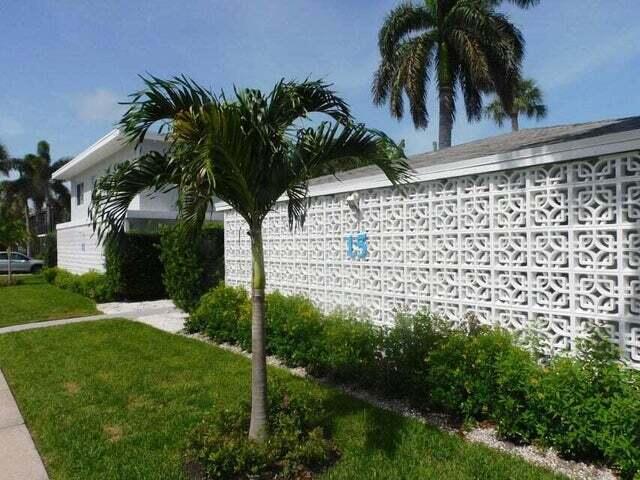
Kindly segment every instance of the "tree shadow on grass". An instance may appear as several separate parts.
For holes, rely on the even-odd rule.
[[[363,435],[363,442],[360,447],[364,449],[365,454],[381,453],[388,457],[394,457],[402,440],[402,433],[406,426],[407,419],[397,414],[370,405],[365,402],[331,389],[328,393],[323,405],[329,417],[328,433],[334,438],[339,423],[347,417],[361,416],[362,420],[356,420],[355,424],[362,422],[362,431],[355,430],[352,432],[354,436],[350,440],[357,444],[359,441],[358,436]]]

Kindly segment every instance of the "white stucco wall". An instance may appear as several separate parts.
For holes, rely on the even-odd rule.
[[[57,233],[57,244],[58,266],[67,270],[73,273],[80,274],[92,270],[104,272],[104,258],[102,246],[98,244],[97,238],[94,234],[90,224],[86,223],[74,224],[70,222],[62,226],[58,226]]]
[[[312,197],[305,227],[292,233],[288,228],[286,202],[280,202],[264,223],[267,289],[306,294],[326,311],[339,307],[352,309],[378,323],[392,323],[396,310],[432,309],[455,321],[472,311],[484,322],[519,331],[535,324],[554,350],[575,350],[576,341],[589,323],[600,320],[610,328],[611,335],[632,362],[640,366],[640,153],[633,152],[471,175],[457,169],[450,177],[416,183],[399,188],[385,187],[360,190],[359,216],[347,205],[348,192]],[[249,286],[251,257],[245,222],[232,210],[225,212],[225,263],[227,284]],[[368,252],[365,258],[347,258],[345,238],[358,232],[367,234]]]

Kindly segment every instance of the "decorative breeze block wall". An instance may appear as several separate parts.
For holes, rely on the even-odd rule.
[[[390,187],[359,191],[360,216],[347,205],[348,193],[312,197],[305,228],[289,232],[286,203],[281,201],[265,221],[264,234],[268,289],[307,295],[325,311],[341,308],[352,309],[378,323],[389,324],[398,310],[413,312],[426,307],[457,322],[468,312],[474,312],[482,322],[518,331],[532,325],[541,330],[553,350],[573,350],[585,326],[597,320],[604,321],[630,361],[640,367],[640,153],[633,153],[417,183],[397,188]],[[225,247],[226,283],[250,287],[251,253],[246,223],[232,210],[225,212]],[[363,259],[347,257],[346,237],[365,231],[368,242],[368,256]]]

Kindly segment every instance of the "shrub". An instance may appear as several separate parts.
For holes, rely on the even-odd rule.
[[[162,281],[162,264],[160,260],[160,238],[158,233],[125,233],[109,240],[105,246],[105,257],[106,273],[111,290],[115,292],[118,298],[129,300],[151,300],[165,297],[166,295]]]
[[[443,319],[429,312],[420,312],[414,315],[402,313],[397,315],[395,324],[384,332],[382,343],[382,349],[384,353],[380,368],[380,389],[385,395],[400,398],[409,398],[415,403],[424,402],[428,392],[428,388],[425,382],[428,355],[442,343],[449,330]]]
[[[358,320],[350,315],[337,312],[325,317],[323,339],[324,346],[321,350],[321,357],[309,361],[308,368],[313,374],[326,375],[340,382],[354,382],[368,387],[377,384],[379,359],[382,343],[382,330],[368,322]]]
[[[50,284],[53,284],[58,273],[59,273],[60,269],[56,267],[49,267],[51,268],[46,268],[41,271],[42,275],[45,281]]]
[[[41,241],[41,253],[42,259],[46,268],[52,268],[57,266],[57,238],[56,233],[48,233]]]
[[[204,228],[200,233],[194,236],[189,234],[179,225],[162,228],[160,241],[161,249],[160,257],[163,267],[162,279],[167,293],[177,306],[188,312],[194,311],[199,299],[206,291],[215,286],[224,279],[224,230],[220,225],[214,224]]]
[[[309,299],[301,296],[286,296],[276,292],[268,295],[266,300],[267,334],[268,352],[279,357],[290,366],[306,366],[322,355],[325,344],[323,340],[323,333],[324,329],[321,312],[312,303]]]
[[[326,415],[321,406],[321,399],[308,392],[301,392],[294,395],[276,384],[270,384],[269,415],[270,441],[261,443],[252,441],[248,437],[250,414],[250,404],[246,401],[234,409],[223,410],[204,422],[192,433],[185,457],[185,464],[189,474],[212,479],[244,479],[248,477],[289,479],[310,478],[311,472],[321,470],[337,458],[337,451],[332,441],[325,436]]]
[[[430,393],[429,400],[432,406],[463,417],[468,420],[489,418],[498,396],[498,387],[496,374],[499,361],[511,351],[518,348],[514,343],[513,338],[506,331],[482,328],[471,332],[457,331],[451,332],[437,349],[430,353],[427,359],[428,367],[425,380]]]
[[[190,332],[203,332],[211,338],[219,342],[237,344],[241,345],[245,350],[250,350],[251,328],[251,307],[247,291],[240,287],[233,287],[220,284],[203,296],[195,312],[191,314],[185,326],[186,330]]]
[[[62,269],[55,267],[43,270],[43,278],[49,283],[54,285],[59,288],[71,291],[90,298],[96,302],[105,302],[113,300],[114,294],[106,275],[93,271],[88,272],[81,275],[77,275]]]

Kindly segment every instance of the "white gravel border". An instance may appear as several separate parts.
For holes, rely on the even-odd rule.
[[[266,359],[269,365],[284,369],[298,377],[309,377],[319,382],[336,388],[349,395],[382,409],[390,411],[408,417],[437,428],[449,434],[461,436],[468,441],[484,445],[496,450],[520,457],[528,462],[576,480],[616,480],[620,478],[609,468],[586,463],[563,459],[552,448],[544,449],[531,445],[517,445],[499,438],[494,427],[477,427],[467,431],[460,430],[450,416],[445,414],[420,412],[410,407],[406,402],[394,400],[387,400],[363,390],[351,386],[333,383],[326,380],[309,376],[304,368],[290,368],[283,364],[278,358],[270,356]],[[251,354],[234,345],[216,343],[202,334],[184,334],[185,336],[217,346],[222,349],[250,358]]]

